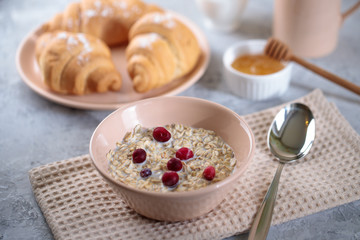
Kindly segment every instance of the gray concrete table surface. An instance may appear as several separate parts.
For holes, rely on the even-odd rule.
[[[112,111],[79,110],[67,107],[51,102],[33,92],[21,79],[15,67],[15,58],[17,47],[27,33],[63,9],[71,1],[21,0],[0,0],[0,136],[0,239],[54,239],[34,198],[28,178],[28,171],[34,167],[88,153],[88,145],[91,134],[100,121]],[[307,94],[316,88],[322,89],[328,100],[334,102],[356,132],[360,133],[360,97],[296,65],[294,69],[291,84],[288,90],[283,96],[269,100],[257,102],[241,99],[230,93],[222,78],[222,55],[226,47],[240,40],[249,39],[267,39],[272,33],[273,0],[249,1],[239,30],[230,34],[219,33],[206,29],[194,0],[153,0],[161,6],[175,11],[189,18],[203,30],[209,41],[212,56],[209,67],[203,77],[193,86],[179,95],[200,97],[226,106],[241,115],[248,114],[284,103]],[[308,216],[271,227],[268,239],[360,239],[360,200]],[[310,61],[355,83],[360,86],[360,10],[347,19],[340,30],[338,47],[328,56]],[[343,1],[343,9],[353,4],[354,0]],[[246,239],[247,235],[243,234],[229,239]]]

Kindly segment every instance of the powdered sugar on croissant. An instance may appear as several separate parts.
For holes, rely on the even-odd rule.
[[[129,74],[133,81],[134,89],[138,92],[145,92],[163,85],[190,72],[195,67],[200,55],[200,48],[197,39],[189,28],[169,13],[148,13],[142,17],[134,24],[130,30],[129,37],[130,42],[126,50],[127,68]]]
[[[129,29],[141,16],[147,13],[157,11],[162,11],[158,6],[147,4],[139,0],[83,0],[80,2],[70,3],[63,13],[59,13],[50,21],[42,27],[46,31],[62,30],[72,32],[80,32],[93,35],[103,40],[107,45],[112,46],[127,42]]]
[[[111,58],[110,50],[104,42],[90,35],[79,33],[72,33],[61,31],[59,32],[45,33],[38,38],[36,44],[36,56],[45,84],[53,91],[64,94],[71,94],[82,95],[87,93],[96,92],[116,91],[120,89],[122,82],[121,77],[114,65]]]

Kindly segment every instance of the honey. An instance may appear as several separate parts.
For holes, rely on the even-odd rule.
[[[259,54],[257,55],[243,55],[235,59],[231,66],[238,71],[242,72],[243,73],[255,75],[262,75],[271,74],[279,71],[285,67],[281,62],[270,57],[265,55]]]

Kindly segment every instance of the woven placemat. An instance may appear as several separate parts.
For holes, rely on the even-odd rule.
[[[252,129],[256,139],[256,153],[252,163],[237,184],[235,191],[229,194],[219,206],[207,215],[188,221],[170,223],[157,221],[145,218],[139,215],[127,206],[110,188],[102,179],[94,168],[88,155],[78,157],[38,167],[29,171],[30,180],[35,197],[56,239],[215,239],[219,239],[243,232],[249,229],[258,208],[275,173],[278,164],[268,149],[266,143],[266,138],[269,125],[281,106],[273,108],[245,116],[246,120]],[[302,160],[285,166],[282,175],[272,223],[277,224],[356,200],[360,198],[360,137],[351,127],[339,112],[334,105],[327,101],[320,90],[316,90],[308,95],[297,100],[306,104],[312,109],[316,120],[316,137],[314,145],[309,154]]]

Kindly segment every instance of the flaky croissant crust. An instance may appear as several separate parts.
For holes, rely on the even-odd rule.
[[[40,36],[36,43],[36,50],[35,54],[45,83],[50,89],[58,93],[81,95],[88,93],[95,92],[117,91],[121,88],[122,80],[112,61],[110,50],[106,44],[99,39],[87,34],[59,31],[55,32],[46,33]]]
[[[52,20],[43,25],[43,31],[49,31],[62,30],[70,32],[80,32],[92,35],[101,39],[109,46],[119,45],[127,42],[129,29],[140,17],[149,12],[159,12],[163,10],[155,5],[147,4],[139,0],[83,0],[79,2],[70,3],[64,11],[54,16]]]
[[[195,66],[200,56],[201,51],[196,37],[190,29],[170,13],[150,13],[145,15],[134,24],[130,30],[129,36],[130,42],[126,50],[127,65],[127,69],[133,81],[134,89],[138,92],[145,92],[164,85],[175,79],[179,78],[189,73]]]

